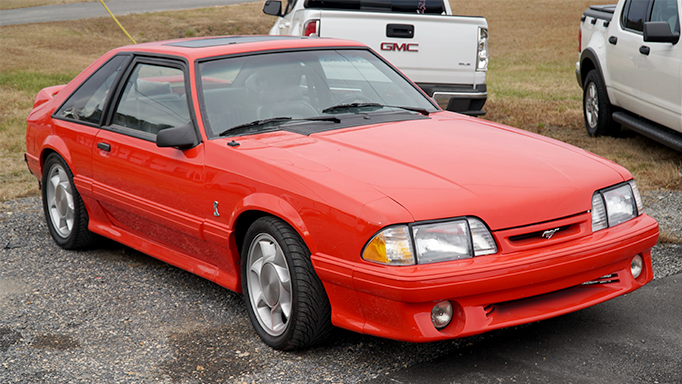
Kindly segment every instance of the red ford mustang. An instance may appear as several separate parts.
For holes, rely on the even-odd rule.
[[[66,250],[90,246],[100,234],[244,294],[249,316],[259,336],[274,349],[291,349],[321,342],[331,333],[332,325],[363,333],[415,343],[462,337],[564,314],[631,292],[653,279],[650,251],[658,239],[658,224],[643,212],[641,197],[628,170],[575,147],[528,132],[440,110],[422,91],[368,47],[349,41],[285,37],[247,36],[175,40],[123,47],[107,53],[68,84],[46,88],[39,92],[28,120],[26,162],[40,182],[46,219],[54,241]]]

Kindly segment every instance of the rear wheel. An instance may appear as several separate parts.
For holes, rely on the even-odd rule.
[[[597,70],[591,70],[586,77],[584,88],[584,100],[583,104],[584,110],[584,119],[587,131],[590,136],[613,135],[616,131],[619,128],[612,118],[612,107],[608,100],[606,89]]]
[[[73,183],[73,176],[65,161],[58,154],[54,153],[49,155],[45,162],[42,180],[42,196],[44,212],[50,233],[57,244],[64,249],[76,249],[86,247],[93,242],[95,235],[88,230],[88,215],[83,202]]]
[[[256,220],[247,232],[242,250],[242,288],[250,319],[258,335],[272,348],[284,350],[304,347],[324,341],[331,334],[331,307],[322,283],[313,268],[310,259],[310,253],[298,234],[287,224],[279,219],[267,216]]]

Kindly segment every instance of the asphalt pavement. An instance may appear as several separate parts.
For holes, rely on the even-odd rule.
[[[63,4],[4,10],[0,11],[0,26],[55,21],[73,20],[96,17],[109,17],[108,13],[99,1],[90,2]],[[108,0],[104,2],[115,16],[127,14],[198,8],[252,2],[252,0],[137,0]]]
[[[38,196],[0,203],[0,383],[312,383],[629,383],[682,383],[682,244],[658,244],[653,251],[655,281],[631,294],[561,317],[463,339],[424,344],[402,343],[336,329],[329,342],[303,351],[277,352],[262,343],[250,325],[242,297],[203,279],[111,241],[101,241],[92,250],[68,252],[56,246],[49,235]],[[662,194],[679,203],[682,193]]]

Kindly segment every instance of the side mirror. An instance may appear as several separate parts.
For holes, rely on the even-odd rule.
[[[667,22],[663,21],[658,21],[654,22],[645,22],[643,30],[644,42],[659,42],[676,44],[680,39],[679,33],[675,32],[676,33],[671,32],[670,26]]]
[[[282,16],[281,9],[282,9],[282,5],[281,1],[266,1],[263,7],[263,12],[268,15],[277,16]]]
[[[183,126],[164,129],[158,132],[156,139],[156,145],[159,147],[176,147],[180,149],[187,149],[196,146],[198,142],[195,130],[193,125],[191,122],[188,124]]]

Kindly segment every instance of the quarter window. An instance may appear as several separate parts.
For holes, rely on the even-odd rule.
[[[109,61],[100,68],[75,91],[56,113],[54,117],[76,120],[95,124],[99,124],[102,114],[106,99],[117,75],[124,66],[126,56],[116,56]]]
[[[116,109],[112,123],[124,127],[154,134],[165,128],[177,127],[189,124],[190,116],[185,91],[184,73],[181,69],[154,64],[139,63],[135,67],[125,84],[125,88]]]

